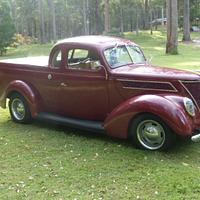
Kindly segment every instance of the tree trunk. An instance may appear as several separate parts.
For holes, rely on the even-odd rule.
[[[57,36],[56,23],[55,7],[54,1],[53,0],[49,0],[49,4],[50,12],[51,19],[50,22],[52,22],[52,26],[51,24],[52,28],[51,32],[52,30],[52,34],[53,38],[52,38],[54,42],[57,40]]]
[[[95,0],[95,34],[100,34],[100,20],[99,5],[99,0]]]
[[[104,0],[105,2],[105,12],[104,10],[105,14],[105,22],[104,27],[105,25],[104,32],[106,34],[109,32],[110,28],[110,16],[109,12],[110,8],[109,4],[109,0]]]
[[[89,4],[88,0],[84,0],[83,3],[83,8],[84,22],[84,33],[85,35],[89,35],[89,21],[88,14]]]
[[[139,35],[139,15],[138,17],[139,13],[138,15],[138,9],[137,7],[136,14],[136,35]]]
[[[145,10],[144,19],[144,29],[147,30],[149,29],[149,0],[145,0],[144,4],[145,2],[145,9],[144,12]]]
[[[123,15],[123,9],[122,4],[122,0],[120,0],[120,31],[122,35],[124,31]]]
[[[153,35],[153,27],[152,22],[153,18],[152,14],[153,16],[152,11],[151,9],[150,11],[150,34]]]
[[[191,41],[190,32],[190,0],[184,0],[184,15],[183,30],[183,41]]]
[[[164,8],[162,6],[161,10],[162,20],[161,24],[162,24],[163,27],[164,25]]]
[[[178,13],[177,4],[177,0],[168,0],[166,1],[167,3],[167,36],[166,53],[169,54],[178,54]]]
[[[40,27],[40,31],[39,29],[40,35],[40,41],[41,43],[45,43],[46,42],[45,33],[45,28],[44,15],[44,11],[43,0],[39,0],[38,4],[39,10]]]

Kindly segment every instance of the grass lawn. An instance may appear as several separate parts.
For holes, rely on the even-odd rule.
[[[139,36],[137,36],[132,33],[125,33],[125,37],[129,39],[133,40],[142,47],[144,51],[147,58],[150,59],[152,64],[156,65],[169,67],[181,69],[194,70],[200,70],[200,42],[199,45],[198,45],[194,43],[186,44],[182,42],[181,43],[182,37],[182,35],[179,36],[179,54],[177,55],[167,55],[165,54],[166,44],[166,34],[165,32],[155,31],[153,35],[151,36],[149,32],[150,31],[146,32],[141,32]],[[200,33],[192,33],[191,36],[193,40],[200,40]]]
[[[200,144],[195,144],[189,141],[181,141],[170,151],[166,153],[162,152],[155,152],[143,151],[133,148],[129,142],[110,138],[109,137],[72,129],[65,127],[47,124],[36,121],[29,125],[21,125],[13,123],[10,118],[7,110],[0,110],[0,200],[20,200],[24,199],[33,200],[53,199],[58,200],[95,200],[133,200],[137,199],[142,200],[196,200],[200,199]],[[127,33],[126,37],[133,39],[142,46],[146,54],[153,57],[152,62],[155,64],[179,68],[192,69],[200,69],[200,58],[199,56],[200,48],[193,45],[180,44],[179,49],[180,54],[177,56],[167,56],[164,54],[165,38],[161,32],[157,32],[152,36],[144,32],[140,36],[136,36],[131,33]],[[44,46],[35,45],[19,47],[18,49],[10,49],[6,58],[33,55],[47,55],[51,45],[42,45]],[[193,35],[193,37],[198,37],[198,35]]]

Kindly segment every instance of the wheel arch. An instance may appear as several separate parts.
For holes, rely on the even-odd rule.
[[[10,83],[6,89],[4,94],[4,98],[6,101],[7,97],[9,100],[10,98],[13,94],[19,94],[23,96],[27,102],[30,109],[31,115],[33,117],[37,116],[38,112],[39,113],[41,105],[41,98],[37,90],[30,84],[20,80],[15,80]]]
[[[139,115],[147,113],[158,117],[169,127],[170,127],[173,132],[181,136],[188,136],[192,134],[192,120],[185,111],[183,107],[182,107],[176,102],[171,99],[166,98],[167,94],[160,95],[143,95],[131,98],[121,104],[114,109],[105,120],[105,124],[104,126],[108,133],[110,135],[121,138],[128,138],[128,133],[130,126],[131,122]],[[182,98],[184,97],[179,97]]]

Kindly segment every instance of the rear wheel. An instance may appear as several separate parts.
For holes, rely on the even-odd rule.
[[[158,117],[154,115],[150,114],[142,114],[134,119],[130,127],[129,134],[133,142],[137,147],[154,151],[157,150],[165,150],[169,148],[173,143],[175,140],[175,134],[173,134],[170,128]]]
[[[31,115],[29,107],[27,102],[25,98],[21,95],[17,93],[15,93],[11,95],[9,103],[9,109],[11,117],[14,122],[21,123],[27,123],[31,122]]]

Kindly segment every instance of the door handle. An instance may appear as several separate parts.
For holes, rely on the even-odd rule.
[[[61,83],[60,86],[65,87],[69,86],[65,83]]]
[[[52,75],[50,74],[48,74],[48,80],[51,80],[52,79]]]

